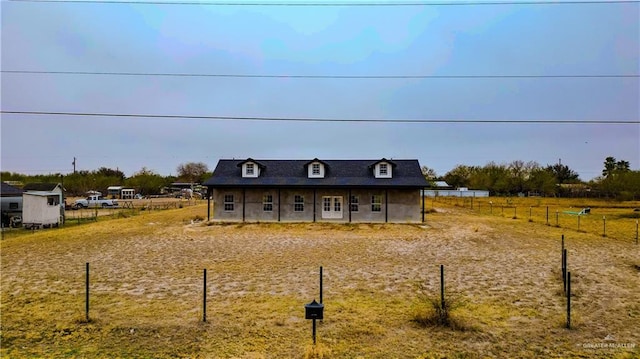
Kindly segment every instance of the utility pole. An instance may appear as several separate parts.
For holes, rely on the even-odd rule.
[[[73,173],[76,174],[76,157],[73,157],[73,163],[72,161],[73,169]]]

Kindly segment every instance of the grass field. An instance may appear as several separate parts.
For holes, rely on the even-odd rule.
[[[301,358],[407,358],[572,357],[632,358],[640,356],[640,247],[626,235],[626,219],[635,224],[635,218],[611,219],[609,236],[547,223],[538,216],[528,219],[528,207],[516,216],[488,211],[490,207],[471,210],[461,203],[429,200],[427,208],[433,208],[424,225],[345,224],[208,224],[197,221],[206,215],[206,205],[156,211],[142,211],[128,218],[104,219],[58,229],[6,233],[1,243],[1,357],[76,358]],[[439,297],[439,264],[445,265],[447,298],[455,298],[459,305],[451,314],[460,325],[456,330],[438,326],[424,327],[414,320],[431,310],[424,297]],[[304,304],[318,297],[318,267],[324,266],[325,320],[318,325],[318,346],[312,347],[310,321],[304,320]],[[561,234],[565,235],[572,281],[572,329],[564,329],[566,312],[561,273]],[[90,322],[85,319],[85,262],[91,263]],[[202,322],[202,269],[208,268],[207,322]],[[630,206],[597,207],[613,216],[619,210],[633,213]]]

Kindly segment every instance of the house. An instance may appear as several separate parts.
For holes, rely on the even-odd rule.
[[[22,217],[23,226],[27,228],[53,227],[64,223],[64,189],[61,184],[53,183],[32,183],[24,185],[23,202],[23,219]]]
[[[14,227],[20,225],[22,219],[23,197],[22,198],[23,190],[2,181],[0,191],[0,201],[1,223],[1,227]]]
[[[418,160],[321,160],[316,158],[312,160],[256,160],[249,158],[245,160],[223,159],[219,161],[211,177],[203,183],[207,187],[208,209],[207,218],[211,221],[211,207],[213,203],[213,219],[222,221],[331,222],[380,222],[415,223],[424,221],[424,209],[420,191],[429,185],[423,176]]]

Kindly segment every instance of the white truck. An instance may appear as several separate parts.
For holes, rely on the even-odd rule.
[[[115,200],[107,199],[100,195],[91,195],[83,199],[79,199],[74,202],[73,207],[75,209],[79,209],[93,207],[93,208],[98,207],[106,208],[113,207],[117,207],[119,203]]]

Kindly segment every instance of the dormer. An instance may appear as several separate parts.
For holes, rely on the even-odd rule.
[[[383,158],[369,167],[373,169],[374,178],[393,178],[393,170],[397,165],[391,161],[387,160]]]
[[[324,178],[326,173],[327,167],[328,167],[326,163],[316,158],[311,161],[305,164],[306,169],[307,167],[308,178]]]
[[[256,178],[260,176],[260,172],[266,167],[258,162],[250,158],[244,161],[239,163],[238,166],[242,168],[242,178]]]

